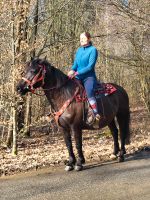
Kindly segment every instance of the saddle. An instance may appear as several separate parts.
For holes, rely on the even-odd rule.
[[[77,80],[77,83],[80,89],[79,90],[78,94],[75,96],[76,102],[84,102],[84,120],[86,124],[94,127],[95,128],[99,128],[99,127],[98,123],[95,127],[95,116],[93,110],[90,105],[88,101],[88,100],[85,89],[81,82]],[[96,88],[94,90],[94,94],[96,99],[99,100],[97,99],[104,97],[102,96],[107,96],[112,94],[113,93],[117,90],[112,84],[108,83],[98,83]],[[101,112],[102,116],[104,116],[104,113],[102,113]],[[103,110],[104,112],[104,107]],[[100,111],[102,112],[102,110]]]
[[[103,97],[101,96],[106,96],[110,95],[116,91],[117,89],[110,83],[99,83],[98,81],[97,86],[94,90],[94,94],[96,99]],[[87,101],[88,98],[87,97],[85,89],[81,82],[77,80],[78,85],[80,89],[80,92],[75,96],[76,102],[83,102]]]

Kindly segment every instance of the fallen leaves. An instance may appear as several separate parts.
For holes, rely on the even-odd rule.
[[[14,174],[20,172],[24,172],[33,169],[37,170],[39,168],[53,166],[64,165],[64,161],[68,158],[68,152],[63,139],[62,135],[48,135],[43,133],[39,133],[35,132],[37,133],[33,133],[31,138],[20,138],[18,142],[18,156],[12,156],[11,151],[6,151],[5,147],[0,149],[0,176],[5,175]],[[104,161],[112,159],[113,145],[113,141],[112,136],[104,133],[109,131],[107,128],[100,131],[83,131],[83,151],[87,162],[95,162]],[[137,116],[132,123],[132,137],[131,144],[126,146],[127,154],[133,154],[136,152],[143,150],[150,149],[150,125],[146,127],[140,123],[140,115]],[[77,154],[74,139],[73,142],[73,147],[76,155]],[[131,118],[134,118],[133,114]]]

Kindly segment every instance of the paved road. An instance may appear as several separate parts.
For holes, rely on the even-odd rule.
[[[80,172],[64,172],[62,168],[50,172],[50,169],[44,171],[17,176],[13,176],[8,178],[0,178],[0,200],[150,200],[150,152],[143,152],[133,157],[129,157],[126,162],[122,163],[111,162],[100,164],[96,164],[86,165],[84,170]]]

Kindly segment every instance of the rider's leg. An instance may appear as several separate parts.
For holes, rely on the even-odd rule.
[[[92,97],[88,98],[89,103],[92,109],[93,109],[94,115],[97,115],[98,113],[98,108],[97,104],[96,99],[95,97]]]
[[[95,116],[98,117],[99,117],[98,110],[98,108],[95,96],[94,95],[94,89],[97,83],[97,82],[96,78],[92,77],[87,77],[89,78],[86,78],[83,82],[85,88],[89,103],[91,106],[93,110]]]

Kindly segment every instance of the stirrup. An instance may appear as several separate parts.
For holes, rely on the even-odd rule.
[[[96,114],[95,117],[93,125],[94,128],[99,128],[99,124],[100,120],[102,117],[98,114]]]
[[[100,120],[102,117],[101,118],[100,114],[96,114],[95,117],[96,120]]]
[[[89,125],[93,125],[94,121],[95,121],[95,117],[92,115],[90,115],[87,120],[87,122]]]

